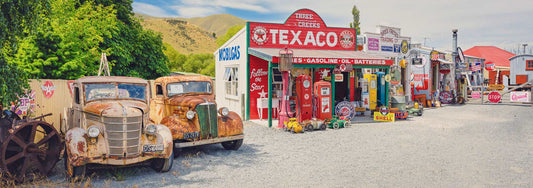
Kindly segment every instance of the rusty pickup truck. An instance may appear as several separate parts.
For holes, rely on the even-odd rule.
[[[243,124],[242,120],[237,113],[230,111],[225,107],[217,107],[212,87],[213,82],[210,77],[199,75],[175,75],[157,78],[154,83],[155,87],[155,94],[152,98],[151,103],[150,119],[153,123],[166,125],[170,129],[174,143],[175,149],[208,144],[220,143],[226,150],[238,150],[243,142]]]
[[[127,165],[150,161],[153,168],[159,172],[165,172],[171,169],[173,161],[173,142],[171,132],[166,126],[149,123],[148,115],[149,111],[150,89],[148,81],[139,78],[112,76],[91,76],[77,79],[72,86],[73,101],[71,107],[65,110],[61,123],[62,130],[66,133],[65,140],[66,146],[64,162],[67,173],[69,177],[84,176],[87,164],[122,165]]]

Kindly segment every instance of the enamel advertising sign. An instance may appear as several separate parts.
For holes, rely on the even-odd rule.
[[[355,51],[355,29],[345,28],[328,28],[320,16],[310,9],[300,9],[292,14],[286,21],[284,24],[258,23],[254,22],[249,22],[250,34],[250,47],[265,48],[278,48],[307,49],[334,50],[344,50]]]

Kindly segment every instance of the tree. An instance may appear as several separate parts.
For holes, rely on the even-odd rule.
[[[35,34],[29,36],[23,39],[16,54],[10,61],[18,64],[31,78],[44,79],[76,79],[83,76],[94,75],[98,69],[98,63],[100,52],[108,50],[99,47],[103,42],[105,37],[110,37],[117,32],[117,26],[116,12],[110,7],[105,7],[101,5],[96,5],[91,1],[86,1],[80,5],[77,0],[51,1],[51,12],[44,17],[42,22],[36,29]]]
[[[13,101],[17,99],[17,94],[21,94],[29,87],[27,77],[23,71],[16,66],[16,64],[8,62],[6,58],[12,56],[18,44],[18,39],[32,32],[34,27],[40,20],[40,15],[46,12],[49,8],[49,1],[33,0],[2,0],[0,3],[0,104],[7,105],[8,101]]]
[[[216,42],[218,46],[222,46],[225,43],[238,32],[245,26],[239,25],[235,25],[228,29],[228,30],[225,35],[219,38],[217,38]]]
[[[357,35],[360,35],[360,12],[357,8],[356,5],[354,5],[352,10],[353,22],[350,23],[350,28],[355,28],[356,30]]]

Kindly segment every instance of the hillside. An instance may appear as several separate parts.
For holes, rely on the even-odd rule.
[[[153,30],[161,33],[163,38],[163,42],[170,44],[174,49],[183,54],[198,53],[213,53],[217,48],[216,39],[203,29],[195,25],[190,24],[185,21],[177,19],[172,19],[162,18],[160,19],[144,20],[141,24],[144,28]]]
[[[188,22],[201,27],[202,28],[212,33],[216,33],[216,36],[221,36],[225,35],[228,29],[233,26],[238,25],[244,25],[246,24],[246,20],[244,20],[235,16],[228,14],[216,14],[218,15],[213,15],[205,17],[198,17],[186,19]]]
[[[229,14],[221,14],[204,17],[198,17],[186,19],[187,18],[160,18],[136,13],[135,16],[142,19],[141,25],[145,28],[162,33],[163,38],[163,42],[168,43],[179,52],[184,54],[213,53],[218,47],[216,44],[216,38],[211,34],[215,33],[216,36],[223,36],[229,28],[235,25],[243,25],[247,22],[244,20]]]

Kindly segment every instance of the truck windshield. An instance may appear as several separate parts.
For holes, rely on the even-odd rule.
[[[118,98],[123,99],[137,99],[145,101],[146,99],[145,95],[146,85],[141,85],[121,83],[110,83],[100,84],[85,84],[85,95],[86,101],[101,99],[114,99]]]
[[[168,96],[170,97],[174,95],[190,93],[211,93],[211,83],[209,82],[200,82],[194,81],[196,82],[186,82],[172,83],[167,85]]]

